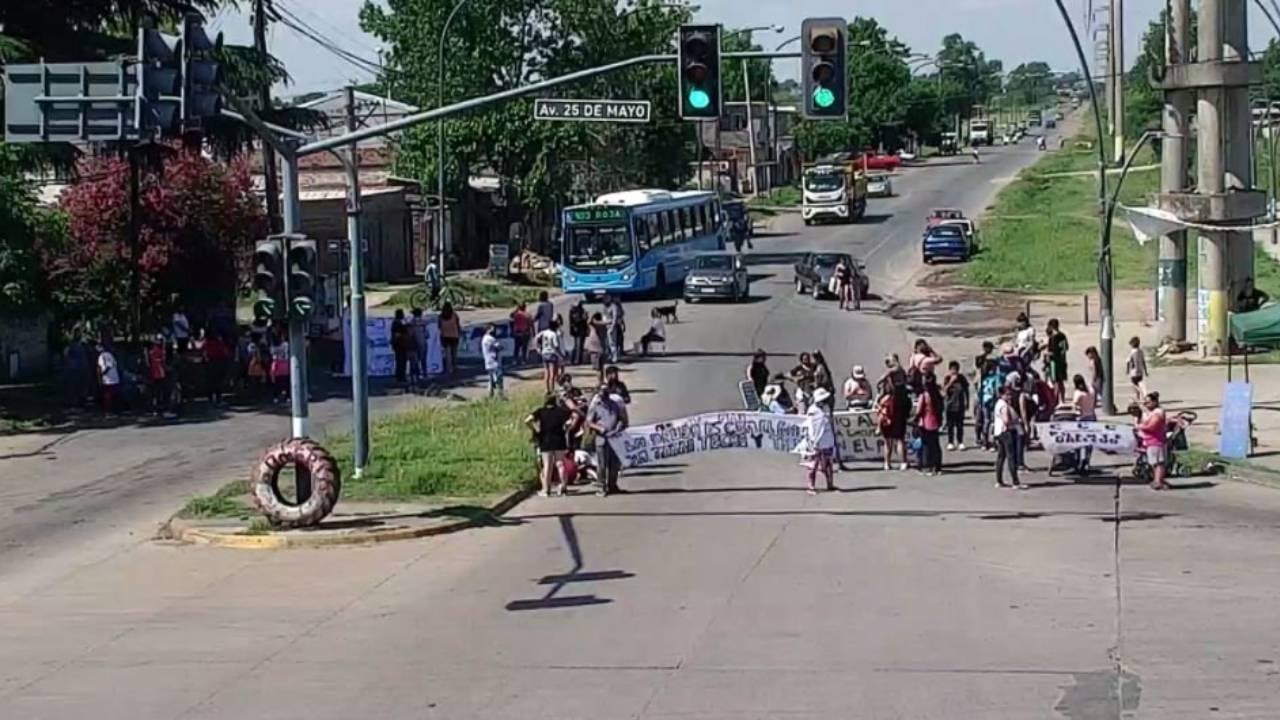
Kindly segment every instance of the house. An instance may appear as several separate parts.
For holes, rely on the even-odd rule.
[[[718,126],[708,123],[700,125],[701,140],[706,149],[705,156],[717,162],[715,174],[719,175],[725,189],[742,193],[754,193],[758,184],[760,191],[793,182],[798,175],[800,162],[792,135],[792,128],[798,116],[796,107],[757,101],[747,102],[725,102]],[[755,160],[753,173],[751,137],[755,133]],[[704,167],[699,176],[711,172]],[[748,113],[751,122],[748,130]]]

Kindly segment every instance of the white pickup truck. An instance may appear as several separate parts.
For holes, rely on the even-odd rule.
[[[970,124],[970,143],[974,146],[992,144],[992,137],[991,122],[987,120],[973,120]]]

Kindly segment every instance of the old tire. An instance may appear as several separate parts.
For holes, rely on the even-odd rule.
[[[307,438],[288,440],[272,446],[265,451],[254,471],[251,483],[251,493],[256,507],[275,527],[288,528],[308,527],[316,525],[331,513],[338,500],[341,488],[340,473],[337,463],[331,454],[317,443]],[[311,477],[312,492],[307,500],[298,504],[288,502],[281,494],[278,483],[281,470],[292,464],[308,469]]]

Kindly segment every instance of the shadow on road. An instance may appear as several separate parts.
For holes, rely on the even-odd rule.
[[[571,584],[577,582],[595,582],[604,580],[625,579],[634,577],[634,573],[618,570],[613,570],[582,572],[584,561],[572,515],[554,515],[558,519],[563,537],[569,550],[573,565],[568,573],[544,576],[536,582],[540,585],[547,585],[551,586],[541,598],[515,600],[507,603],[505,607],[508,611],[518,611],[588,606],[611,603],[611,599],[599,597],[593,594],[573,595],[562,596],[559,593]]]

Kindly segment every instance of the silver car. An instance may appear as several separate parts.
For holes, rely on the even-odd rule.
[[[683,293],[686,302],[693,303],[705,298],[716,298],[729,299],[735,302],[750,296],[750,279],[742,256],[737,254],[723,253],[707,253],[695,257],[685,278]]]
[[[868,177],[867,182],[867,194],[871,197],[891,197],[893,194],[893,190],[891,178],[885,174],[873,174]]]

